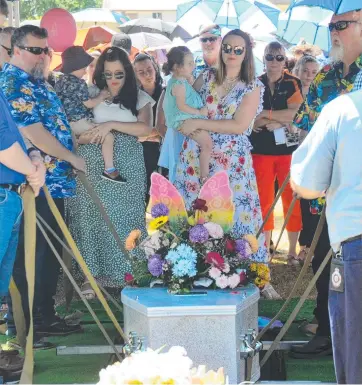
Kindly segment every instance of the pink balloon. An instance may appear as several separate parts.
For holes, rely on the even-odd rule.
[[[76,22],[71,14],[67,11],[63,9],[59,8],[55,8],[50,10],[45,13],[41,20],[40,26],[48,30],[48,44],[54,51],[59,52],[63,52],[67,48],[73,45],[76,38],[77,30]]]

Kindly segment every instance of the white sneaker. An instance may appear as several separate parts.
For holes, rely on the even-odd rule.
[[[268,283],[261,292],[261,296],[266,299],[274,300],[278,300],[282,299],[281,297],[276,291],[270,283]]]

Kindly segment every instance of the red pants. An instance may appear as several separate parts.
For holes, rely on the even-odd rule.
[[[281,187],[290,170],[291,160],[292,155],[257,155],[253,154],[253,163],[256,176],[263,219],[265,217],[271,206],[275,198],[275,181],[276,177],[280,188]],[[302,228],[301,210],[299,201],[297,201],[286,227],[287,231],[294,232],[299,232]],[[282,200],[284,216],[285,217],[292,201],[293,197],[292,190],[289,183],[288,183],[281,196]],[[264,228],[265,231],[270,231],[274,229],[274,216],[272,212]]]

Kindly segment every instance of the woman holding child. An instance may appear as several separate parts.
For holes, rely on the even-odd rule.
[[[195,200],[200,189],[200,170],[199,161],[200,147],[192,138],[196,133],[198,142],[200,138],[199,131],[205,131],[212,139],[212,148],[209,167],[209,177],[219,171],[224,170],[228,172],[235,205],[234,230],[235,235],[256,234],[262,223],[261,211],[255,175],[250,151],[251,147],[248,137],[250,135],[255,117],[261,112],[264,88],[262,84],[255,76],[254,61],[250,36],[241,30],[234,30],[226,34],[222,41],[221,50],[219,57],[219,69],[206,69],[195,82],[194,87],[200,94],[207,109],[207,119],[187,119],[179,129],[187,137],[184,141],[178,163],[175,185],[182,194],[188,207]],[[268,263],[268,256],[264,237],[262,234],[259,238],[259,250],[253,257],[256,261]]]
[[[145,93],[138,90],[135,74],[126,52],[116,47],[112,47],[105,50],[98,59],[94,75],[94,86],[90,91],[90,96],[95,97],[103,90],[108,90],[110,97],[98,104],[93,110],[95,124],[99,124],[93,136],[92,141],[101,144],[111,132],[114,138],[114,165],[125,180],[124,184],[115,183],[101,178],[104,168],[101,147],[93,143],[80,145],[78,150],[79,154],[86,160],[87,168],[87,176],[101,200],[120,237],[124,240],[133,229],[140,229],[145,235],[145,210],[146,176],[142,147],[137,138],[149,135],[152,125],[152,112],[153,100]],[[125,257],[121,252],[105,224],[97,208],[89,197],[83,186],[78,182],[76,198],[69,200],[68,211],[68,217],[69,227],[81,252],[93,276],[105,286],[111,286],[120,287],[124,282],[124,275],[131,269]],[[84,282],[82,291],[87,294],[89,299],[93,294],[88,282]]]

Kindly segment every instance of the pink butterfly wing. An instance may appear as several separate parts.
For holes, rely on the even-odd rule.
[[[209,221],[217,223],[221,226],[225,232],[229,232],[233,226],[233,220],[235,208],[233,201],[233,193],[230,186],[227,171],[222,171],[215,174],[207,180],[205,184],[203,185],[199,194],[199,198],[205,200],[208,208],[208,212],[201,212],[199,218],[199,223],[203,223]]]
[[[168,207],[169,211],[169,220],[171,227],[177,226],[183,219],[187,220],[188,216],[183,198],[174,185],[169,182],[166,178],[156,172],[151,175],[150,201],[149,208],[152,208],[155,204],[162,203]]]

